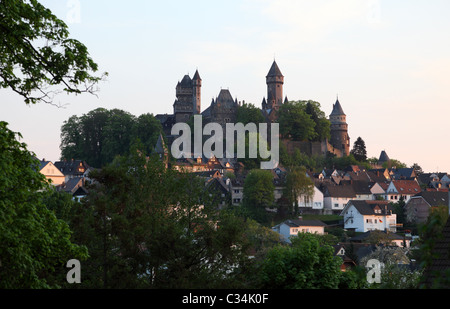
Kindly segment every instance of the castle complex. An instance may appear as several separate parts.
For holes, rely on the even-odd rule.
[[[173,105],[173,114],[159,114],[155,116],[161,123],[164,131],[170,143],[173,138],[171,131],[173,124],[180,122],[188,122],[192,115],[202,115],[203,120],[203,124],[211,122],[219,123],[224,127],[226,123],[236,123],[237,110],[240,105],[237,99],[233,99],[232,95],[228,89],[221,89],[218,95],[202,113],[201,110],[201,94],[202,80],[197,69],[192,79],[189,75],[185,75],[182,79],[176,86],[176,99]],[[288,151],[297,148],[304,152],[311,154],[323,155],[328,152],[340,157],[349,155],[350,151],[350,139],[348,133],[348,125],[346,121],[346,116],[338,99],[337,99],[329,118],[331,124],[330,129],[331,136],[330,140],[325,140],[321,142],[299,142],[283,141],[287,145]],[[283,90],[284,78],[275,60],[266,76],[267,92],[267,98],[264,96],[261,106],[261,112],[268,123],[277,121],[277,112],[282,105],[288,101],[287,97],[283,98]]]

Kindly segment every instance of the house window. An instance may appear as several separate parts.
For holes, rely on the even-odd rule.
[[[336,202],[334,205],[335,208],[338,208],[339,206],[338,202],[337,204]]]
[[[234,192],[235,193],[237,194],[241,191],[239,189],[235,189]]]

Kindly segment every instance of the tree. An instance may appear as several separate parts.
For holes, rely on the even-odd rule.
[[[255,169],[250,171],[246,177],[244,182],[243,193],[243,206],[250,211],[257,221],[260,222],[265,219],[265,208],[274,206],[274,188],[273,177],[270,171],[266,170]]]
[[[292,239],[292,246],[285,246],[279,245],[270,250],[262,264],[260,271],[260,280],[262,288],[279,289],[305,289],[318,288],[322,289],[333,288],[338,288],[342,277],[340,268],[341,260],[333,254],[334,252],[333,247],[322,243],[320,239],[321,236],[308,233],[299,233],[298,236]]]
[[[94,93],[98,90],[94,88],[107,73],[100,77],[91,75],[98,70],[98,65],[90,58],[86,46],[74,39],[70,38],[67,25],[59,19],[48,9],[35,0],[9,0],[0,2],[0,87],[9,88],[23,97],[26,104],[41,102],[51,103],[55,94],[62,92],[79,94],[84,93]]]
[[[410,167],[413,168],[416,174],[416,175],[420,175],[423,174],[423,169],[421,167],[418,163],[415,163]]]
[[[310,115],[311,119],[315,122],[315,130],[318,136],[313,141],[322,141],[327,138],[330,139],[330,127],[331,123],[327,118],[325,114],[321,109],[320,103],[315,101],[310,100],[308,101],[302,101],[306,103],[305,112]]]
[[[308,140],[314,140],[318,135],[315,130],[315,122],[311,119],[310,115],[306,113],[304,105],[299,101],[295,102],[286,102],[280,107],[279,112],[278,122],[280,125],[280,134],[285,138],[290,138],[301,141]]]
[[[88,255],[85,247],[79,246],[71,242],[71,232],[66,222],[58,219],[53,211],[46,207],[46,203],[50,203],[52,193],[44,177],[39,171],[39,161],[26,149],[26,145],[16,140],[16,134],[8,129],[6,122],[0,122],[0,167],[2,171],[0,178],[0,288],[54,288],[64,285],[67,271],[66,264],[70,259],[84,260]]]
[[[168,169],[154,156],[148,157],[136,148],[129,155],[118,157],[110,164],[101,169],[91,173],[90,177],[95,181],[89,189],[90,193],[73,218],[72,228],[76,239],[88,247],[91,258],[83,264],[86,274],[84,287],[97,288],[204,288],[207,281],[208,287],[233,286],[241,284],[242,278],[236,279],[235,275],[240,277],[239,267],[248,263],[243,226],[243,220],[232,215],[228,211],[217,212],[213,200],[204,188],[204,182],[191,174]]]
[[[108,112],[108,117],[103,128],[101,128],[104,141],[103,142],[103,148],[101,151],[101,162],[112,162],[115,156],[125,154],[129,151],[133,138],[133,131],[136,121],[135,117],[128,112],[118,109],[113,109]]]
[[[70,159],[74,158],[88,162],[89,165],[99,168],[113,161],[114,157],[118,155],[126,155],[134,144],[138,143],[143,145],[142,149],[147,154],[153,152],[158,136],[162,131],[162,127],[159,121],[151,114],[144,114],[136,118],[128,112],[118,109],[109,110],[102,108],[98,108],[79,117],[74,115],[64,122],[61,128],[61,159]]]
[[[299,212],[299,204],[298,202],[300,198],[304,199],[305,203],[309,202],[312,198],[314,194],[314,185],[312,180],[307,176],[305,167],[295,167],[288,170],[286,177],[286,182],[284,191],[284,195],[293,207],[293,212],[296,216]]]
[[[244,103],[244,104],[238,107],[236,116],[237,121],[235,122],[239,123],[243,123],[245,125],[249,123],[253,123],[257,124],[265,122],[265,119],[260,109],[255,106],[254,104],[248,103]]]
[[[389,168],[387,169],[396,168],[407,168],[407,164],[404,163],[398,160],[394,159],[390,159],[389,161],[383,163],[382,166],[384,168]]]
[[[364,162],[367,160],[367,155],[366,146],[364,140],[360,137],[358,137],[354,144],[353,148],[350,153],[353,154],[353,155],[357,161]]]

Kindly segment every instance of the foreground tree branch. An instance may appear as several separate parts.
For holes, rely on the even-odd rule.
[[[95,94],[98,90],[97,84],[106,78],[107,72],[99,76],[94,75],[98,70],[98,66],[90,57],[86,46],[74,39],[69,38],[68,26],[50,11],[35,0],[1,0],[0,5],[0,88],[9,88],[24,98],[26,104],[42,102],[52,104],[55,95],[62,92],[78,94],[85,93]]]

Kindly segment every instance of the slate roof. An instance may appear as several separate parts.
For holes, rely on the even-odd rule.
[[[85,193],[86,195],[87,191],[84,187],[84,182],[83,178],[79,177],[69,179],[66,183],[62,184],[64,185],[59,186],[59,190],[64,191],[69,193],[74,194],[80,189],[84,191],[84,195]]]
[[[378,161],[381,162],[386,162],[390,160],[390,159],[385,151],[383,150],[381,153]]]
[[[340,103],[338,99],[337,99],[335,104],[333,104],[333,109],[331,115],[334,116],[341,115],[345,115],[345,114]]]
[[[221,89],[221,90],[215,102],[215,104],[221,104],[221,107],[234,107],[237,105],[230,92],[228,89]]]
[[[410,240],[413,238],[410,236],[404,237],[402,236],[394,233],[378,230],[375,232],[380,233],[384,233],[388,239],[392,241],[395,240],[403,240],[405,239]],[[350,238],[350,241],[354,241],[363,242],[369,238],[373,231],[368,231],[366,232]]]
[[[278,76],[283,76],[276,62],[277,61],[274,61],[267,75],[267,77]]]
[[[415,195],[414,197],[421,197],[431,206],[445,206],[449,205],[449,192],[435,191],[424,191]]]
[[[369,182],[365,181],[353,181],[352,180],[351,185],[356,194],[364,194],[368,195],[372,194],[371,189],[370,191],[371,186]]]
[[[45,166],[51,162],[52,161],[39,160],[40,164],[40,170],[42,170]]]
[[[365,215],[384,215],[388,214],[388,215],[392,212],[393,208],[392,207],[388,202],[389,201],[375,200],[363,200],[365,201],[359,200],[351,200],[348,205],[352,205],[357,209],[360,214]],[[381,213],[376,213],[375,211],[378,207],[381,211]]]
[[[192,87],[192,79],[188,76],[190,75],[185,75],[179,84],[182,87]]]
[[[412,179],[416,176],[414,168],[400,168],[398,169],[393,169],[392,171],[393,173],[392,178],[395,179]]]
[[[329,197],[343,197],[352,198],[356,197],[356,193],[351,185],[330,185],[326,187],[324,191],[324,196]]]
[[[283,222],[285,224],[291,227],[308,226],[326,226],[328,225],[319,220],[311,220],[295,219],[291,219]]]
[[[83,172],[79,172],[78,170],[78,166],[79,168],[80,164],[83,166],[85,171],[89,168],[89,166],[85,161],[77,160],[69,160],[65,161],[58,161],[53,164],[65,175],[81,175],[85,173]]]
[[[200,76],[198,72],[198,71],[197,69],[192,79],[193,80],[201,80]]]

